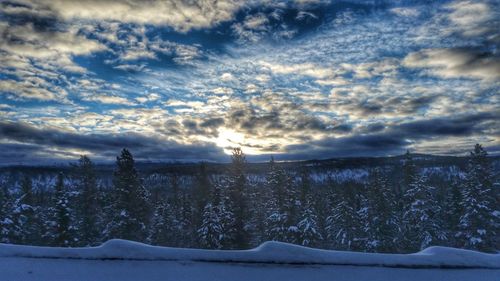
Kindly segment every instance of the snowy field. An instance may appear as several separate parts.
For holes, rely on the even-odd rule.
[[[432,247],[418,253],[409,255],[389,254],[372,254],[318,250],[274,242],[268,242],[255,249],[244,251],[217,251],[155,247],[122,240],[112,240],[99,247],[91,248],[57,248],[22,246],[0,244],[0,280],[16,281],[21,280],[53,281],[92,280],[195,280],[243,280],[371,280],[458,280],[500,280],[500,254],[486,254],[470,251],[439,247]]]

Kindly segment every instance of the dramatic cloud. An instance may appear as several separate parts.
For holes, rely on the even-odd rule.
[[[91,154],[98,158],[102,158],[111,157],[117,154],[121,148],[133,148],[137,158],[143,160],[163,158],[174,159],[201,160],[223,160],[223,151],[212,144],[202,143],[195,143],[191,145],[183,145],[174,142],[132,133],[106,135],[102,134],[91,134],[85,135],[51,129],[43,129],[37,128],[25,123],[20,123],[2,122],[0,125],[0,146],[2,150],[11,147],[16,147],[17,151],[13,153],[19,157],[16,161],[29,160],[29,151],[33,152],[35,145],[39,154],[44,151],[56,149],[62,151]],[[30,143],[33,145],[26,145],[21,143]],[[12,141],[6,143],[6,140]]]
[[[423,152],[460,154],[468,150],[476,141],[484,144],[487,149],[500,147],[499,113],[500,59],[498,54],[500,7],[498,1],[293,1],[276,0],[136,1],[11,0],[0,3],[0,164],[27,161],[66,161],[85,153],[101,160],[110,160],[123,147],[127,147],[142,160],[198,159],[221,160],[234,147],[240,147],[253,159],[263,160],[273,154],[279,159],[300,159],[363,155],[394,155],[409,149]]]

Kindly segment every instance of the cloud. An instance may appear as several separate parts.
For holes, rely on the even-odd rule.
[[[269,69],[272,73],[277,74],[293,74],[313,77],[314,78],[321,79],[333,76],[335,74],[333,70],[329,68],[322,67],[311,63],[305,63],[299,64],[285,65],[277,63],[273,63],[262,61],[261,64],[264,69]]]
[[[399,154],[403,153],[407,146],[411,144],[409,141],[394,136],[381,134],[373,134],[371,135],[358,135],[335,138],[327,137],[320,140],[305,144],[293,145],[287,145],[284,149],[287,154],[280,156],[290,159],[324,159],[334,157],[372,156],[382,156]]]
[[[235,23],[232,26],[233,33],[238,39],[240,43],[244,43],[248,42],[255,43],[267,38],[272,38],[276,40],[289,39],[297,34],[298,31],[281,22],[281,10],[276,10],[269,14],[259,13],[247,15],[243,21]]]
[[[66,101],[67,94],[66,90],[59,87],[53,86],[50,83],[43,79],[35,77],[24,77],[26,78],[22,81],[8,79],[4,80],[0,80],[0,88],[3,94],[6,94],[7,96],[12,95],[11,99],[33,99],[45,101],[52,100],[58,100],[64,102]]]
[[[111,160],[123,147],[127,147],[133,152],[137,159],[144,160],[173,160],[177,159],[206,160],[223,160],[225,156],[220,148],[218,148],[212,144],[199,142],[188,145],[184,145],[171,141],[132,133],[114,134],[80,134],[50,129],[44,129],[38,128],[26,123],[0,122],[0,140],[4,140],[0,144],[1,149],[9,147],[16,146],[16,153],[22,159],[29,160],[33,155],[35,148],[38,154],[44,150],[53,150],[56,148],[62,151],[66,151],[77,150],[83,152],[89,152],[100,159]],[[9,140],[11,143],[4,142]]]
[[[65,103],[69,103],[67,87],[71,84],[69,77],[73,75],[85,75],[88,70],[74,62],[74,56],[86,56],[108,49],[96,40],[91,40],[78,34],[78,30],[70,28],[61,30],[57,29],[41,28],[33,22],[23,22],[19,24],[7,22],[0,22],[0,74],[5,74],[0,81],[2,92],[9,98],[15,100],[23,100],[32,99],[44,101],[55,101]]]
[[[498,32],[498,26],[500,23],[499,17],[500,13],[498,10],[499,6],[493,1],[485,1],[481,2],[473,1],[455,1],[446,6],[451,12],[447,16],[448,21],[451,23],[450,27],[450,31],[459,32],[463,35],[469,37],[474,37],[484,35],[493,32]]]
[[[491,79],[491,80],[500,78],[500,57],[491,53],[468,48],[452,48],[448,49],[427,49],[411,53],[406,56],[403,62],[404,65],[411,68],[427,68],[431,74],[446,78],[462,78]]]
[[[72,29],[63,31],[41,30],[37,29],[31,22],[24,25],[10,25],[3,23],[0,26],[1,41],[0,49],[12,54],[40,59],[54,59],[57,61],[62,55],[65,60],[69,56],[84,55],[88,55],[94,52],[105,50],[107,48],[97,41],[88,39],[77,34],[78,30]]]
[[[458,138],[498,143],[498,122],[491,115],[477,117],[478,112],[494,112],[498,106],[498,61],[496,32],[493,27],[497,19],[494,1],[428,2],[378,2],[382,5],[373,5],[363,2],[293,1],[127,1],[23,1],[1,2],[3,39],[0,43],[0,102],[12,108],[1,108],[4,119],[52,134],[57,132],[74,141],[77,134],[95,142],[111,140],[138,145],[131,140],[143,140],[142,155],[150,155],[159,141],[183,149],[197,143],[222,150],[239,145],[250,154],[290,153],[290,157],[308,158],[330,155],[361,155],[398,153],[409,147],[446,151],[451,147],[464,145]],[[68,146],[51,138],[54,144],[9,138],[3,145],[36,145],[42,152],[38,157],[74,155],[84,152],[116,154],[114,149],[81,147],[77,141]],[[36,157],[33,150],[19,146],[19,150]],[[229,5],[207,12],[218,5]],[[440,138],[444,145],[432,143]]]
[[[143,64],[121,64],[116,66],[115,66],[112,68],[125,71],[134,72],[140,72],[144,70],[146,66]]]
[[[93,94],[87,96],[83,98],[83,100],[96,102],[104,104],[111,104],[130,105],[135,105],[135,103],[131,101],[124,97],[101,94]]]
[[[468,137],[480,135],[483,129],[482,124],[488,121],[494,121],[499,124],[500,118],[492,113],[482,113],[469,115],[444,117],[432,119],[413,121],[391,126],[384,131],[385,126],[377,125],[376,133],[350,135],[336,138],[328,137],[306,143],[295,145],[288,145],[283,148],[286,154],[280,157],[292,159],[341,157],[350,156],[376,156],[402,154],[409,147],[416,146],[420,143],[430,141],[429,137],[439,139],[438,147],[434,147],[434,152],[438,153],[446,150],[447,142],[449,137]],[[471,148],[462,146],[455,151],[457,153],[463,153]]]
[[[406,17],[416,17],[420,15],[420,13],[418,9],[410,7],[398,7],[390,9],[391,12],[399,16]]]
[[[28,1],[23,4],[40,13],[51,13],[56,15],[64,21],[78,20],[95,21],[116,21],[130,23],[145,24],[163,26],[168,26],[178,31],[184,32],[194,29],[211,27],[222,22],[227,21],[232,19],[234,13],[244,5],[241,2],[228,0],[208,1],[186,1],[180,0],[158,1],[154,0],[146,1],[130,0],[132,1],[107,1],[89,0],[85,1],[69,0],[42,0],[40,1]]]
[[[488,121],[493,121],[499,125],[500,125],[500,116],[494,113],[484,112],[486,113],[481,113],[459,116],[443,117],[423,120],[408,122],[397,125],[394,129],[395,131],[400,132],[405,136],[415,139],[428,137],[451,136],[469,136],[475,134],[482,134],[485,128],[482,127],[482,123]]]
[[[500,43],[500,37],[498,31],[498,26],[500,23],[500,5],[498,1],[483,0],[479,1],[458,0],[445,3],[440,2],[426,8],[432,17],[425,21],[416,29],[417,32],[416,43],[429,45],[435,48],[441,46],[451,47],[449,45],[462,47],[467,46],[482,47],[488,49]]]
[[[137,97],[134,99],[141,103],[153,102],[161,99],[161,96],[155,93],[151,93],[144,96]]]

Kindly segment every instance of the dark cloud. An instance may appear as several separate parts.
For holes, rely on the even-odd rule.
[[[360,131],[363,133],[373,133],[381,131],[387,127],[384,124],[380,123],[373,123],[375,124],[371,124],[365,127]]]
[[[327,138],[306,144],[294,145],[289,145],[285,147],[287,155],[282,156],[291,159],[309,159],[316,158],[321,159],[333,157],[368,156],[382,156],[403,153],[407,146],[411,144],[408,140],[403,139],[396,135],[388,134],[374,134],[372,135],[358,135],[336,138]]]
[[[336,138],[327,137],[320,140],[307,142],[302,144],[285,146],[285,150],[287,154],[282,156],[282,159],[300,159],[321,158],[355,156],[379,156],[399,154],[404,152],[408,147],[417,141],[437,137],[462,137],[469,136],[473,134],[480,134],[483,129],[482,124],[486,122],[496,121],[500,121],[500,115],[492,113],[482,113],[470,115],[444,117],[404,123],[392,126],[383,131],[385,126],[382,124],[374,124],[372,128],[366,129],[375,133],[354,135]]]
[[[284,103],[269,110],[260,108],[259,112],[250,106],[239,108],[235,108],[228,114],[227,123],[233,127],[236,127],[248,133],[254,134],[260,132],[266,132],[266,130],[279,130],[285,133],[312,131],[320,132],[329,131],[343,131],[345,132],[350,130],[350,126],[341,124],[335,126],[331,126],[318,118],[312,114],[302,111],[299,104]]]
[[[208,128],[217,128],[221,126],[225,123],[223,118],[218,117],[216,118],[210,118],[203,121],[200,125],[201,127]]]
[[[382,104],[371,102],[370,102],[365,101],[359,104],[358,103],[358,107],[361,111],[362,112],[367,115],[377,114],[382,112],[383,106]]]
[[[402,133],[403,135],[415,138],[422,138],[426,136],[468,136],[475,133],[482,133],[483,128],[480,126],[482,122],[495,120],[499,121],[500,117],[498,114],[490,113],[481,113],[472,115],[445,117],[437,118],[411,122],[401,124],[395,127],[394,130]]]
[[[213,144],[199,142],[188,145],[181,144],[171,141],[149,137],[138,134],[131,133],[123,134],[83,134],[59,131],[54,129],[39,129],[25,123],[4,122],[0,122],[0,140],[19,142],[23,144],[15,145],[16,156],[27,160],[45,151],[57,148],[63,151],[66,149],[70,151],[74,150],[85,150],[90,151],[98,156],[108,160],[119,152],[121,148],[125,147],[130,149],[138,159],[164,160],[175,159],[187,159],[198,160],[202,159],[211,160],[221,160],[225,158],[221,148],[217,147]],[[14,144],[8,143],[0,143],[1,158],[6,158],[15,156],[11,152],[7,153]]]
[[[0,13],[2,13],[2,18],[6,21],[13,25],[22,25],[29,24],[33,25],[34,29],[41,32],[48,32],[53,31],[59,28],[60,23],[55,13],[46,9],[42,12],[35,10],[32,3],[26,2],[17,2],[5,1],[0,4]]]

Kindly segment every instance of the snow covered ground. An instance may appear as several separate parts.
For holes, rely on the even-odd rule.
[[[0,244],[0,280],[31,280],[46,281],[119,280],[254,280],[382,280],[496,280],[500,280],[500,254],[488,254],[442,247],[432,247],[418,253],[408,255],[392,254],[374,254],[319,250],[275,242],[268,242],[255,249],[243,251],[218,251],[156,247],[122,240],[111,240],[101,246],[93,248],[53,248]]]

